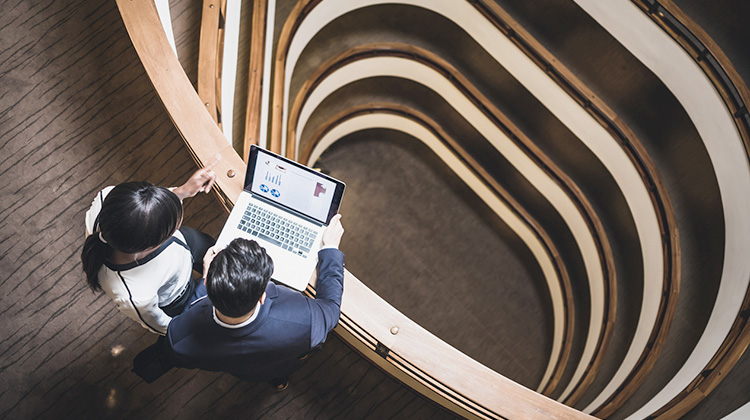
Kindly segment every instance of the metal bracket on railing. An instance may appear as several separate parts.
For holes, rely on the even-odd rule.
[[[390,350],[383,344],[379,342],[378,342],[375,349],[376,354],[377,354],[382,357],[382,358],[387,359]]]

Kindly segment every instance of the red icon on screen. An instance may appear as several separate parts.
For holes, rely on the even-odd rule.
[[[325,194],[326,193],[326,189],[321,183],[317,183],[317,184],[315,188],[314,195],[315,197],[319,197],[321,194]]]

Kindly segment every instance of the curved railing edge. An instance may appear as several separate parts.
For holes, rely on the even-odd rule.
[[[296,124],[302,105],[313,89],[332,71],[354,60],[376,56],[401,56],[422,62],[433,68],[457,85],[458,90],[462,92],[503,132],[510,138],[559,185],[564,186],[563,190],[582,214],[598,248],[603,275],[612,291],[608,295],[612,305],[616,305],[614,297],[615,282],[611,248],[601,223],[589,202],[572,180],[568,177],[548,158],[516,127],[491,103],[461,75],[446,62],[438,57],[420,48],[393,42],[387,42],[362,45],[347,51],[321,64],[318,70],[305,81],[295,97],[290,112],[288,133],[290,141],[295,141],[297,128]],[[547,396],[557,385],[565,369],[570,352],[572,329],[566,335],[566,342],[552,377],[541,392]],[[303,147],[297,145],[301,158],[308,156],[311,150],[310,144]],[[609,316],[604,322],[611,323]],[[565,284],[564,289],[571,285]]]
[[[519,26],[497,5],[479,1],[470,3],[489,18],[495,26],[542,68],[609,132],[620,141],[626,154],[637,168],[649,190],[657,193],[649,194],[658,217],[657,221],[661,233],[663,256],[667,257],[662,282],[662,295],[653,327],[650,332],[647,345],[639,355],[638,359],[623,381],[628,383],[618,391],[619,398],[611,398],[604,404],[611,409],[618,407],[628,396],[633,394],[655,363],[662,348],[672,320],[679,290],[680,273],[679,268],[679,244],[674,212],[670,200],[656,169],[648,156],[640,154],[644,149],[633,133],[604,103],[567,69],[539,44],[534,42],[538,50],[534,50],[528,40],[532,37]],[[318,5],[322,0],[300,0],[289,15],[280,39],[275,64],[275,104],[282,104],[284,100],[284,80],[285,56],[294,33],[311,9]],[[584,374],[564,401],[571,406],[580,399],[593,381],[600,359],[586,365]],[[280,145],[283,125],[281,109],[272,119],[272,141]],[[601,335],[596,347],[604,350],[610,335]],[[296,152],[294,142],[287,141],[286,149],[292,157]],[[281,41],[289,38],[288,42]]]
[[[399,349],[412,356],[409,360],[417,360],[427,366],[432,365],[440,371],[454,366],[457,377],[466,378],[472,384],[460,383],[461,387],[474,387],[489,397],[488,402],[496,408],[499,417],[533,419],[588,419],[592,417],[557,402],[513,382],[492,371],[446,344],[398,312],[347,272],[345,276],[345,297],[342,304],[357,312],[357,325],[388,348]],[[222,158],[215,168],[218,175],[215,193],[225,208],[231,207],[233,199],[241,193],[242,183],[236,174],[244,172],[242,160],[226,141],[185,75],[161,28],[153,0],[117,0],[118,7],[134,47],[154,87],[193,157],[199,165],[214,158],[218,153]],[[386,311],[374,311],[357,308],[361,302],[379,301]],[[393,322],[403,326],[399,337],[391,332]],[[373,352],[365,355],[377,364],[378,353]],[[344,310],[341,323],[353,322]],[[418,349],[412,349],[401,342],[417,345]],[[475,417],[476,413],[464,410],[463,414]],[[445,365],[446,355],[454,364]]]
[[[505,11],[495,3],[479,0],[475,6],[491,16],[499,29],[504,33],[559,84],[585,109],[617,139],[630,159],[636,167],[648,189],[654,193],[650,194],[653,207],[657,210],[659,227],[662,235],[662,249],[665,265],[662,286],[662,295],[655,324],[648,341],[649,345],[640,355],[636,363],[616,392],[601,405],[594,410],[594,414],[605,417],[619,407],[635,392],[657,360],[662,348],[674,315],[679,293],[680,275],[680,246],[675,213],[671,200],[657,169],[634,132],[596,95],[576,76],[539,43]],[[589,376],[565,400],[566,404],[575,404],[593,381],[593,377]]]
[[[260,144],[260,133],[262,98],[262,91],[261,87],[264,77],[264,69],[263,60],[265,51],[266,31],[266,23],[268,16],[268,0],[253,0],[253,15],[250,53],[248,89],[248,95],[242,156],[244,160],[249,156],[250,146]]]
[[[197,91],[207,110],[215,122],[220,125],[220,120],[219,83],[220,77],[219,64],[221,37],[220,29],[221,13],[221,8],[218,0],[203,0],[199,42],[198,74],[197,79]]]
[[[286,63],[286,56],[296,31],[306,17],[316,6],[324,0],[300,0],[287,18],[278,43],[277,54],[275,65],[275,80],[274,103],[281,104],[285,102],[285,84],[284,86]],[[609,287],[610,283],[603,285],[605,300],[604,304],[606,307],[603,316],[602,328],[597,335],[592,356],[594,363],[588,363],[586,371],[590,374],[582,382],[589,383],[593,381],[593,374],[597,369],[603,358],[603,353],[612,334],[612,328],[614,321],[616,304],[606,305],[614,302],[616,298],[616,287]],[[285,124],[280,110],[273,115],[271,123],[274,128],[271,135],[279,138],[272,137],[272,142],[282,144],[282,134]],[[286,148],[288,156],[293,156],[297,153],[296,144],[287,137]],[[513,132],[511,138],[516,136]],[[614,269],[609,271],[614,274]]]
[[[699,65],[714,85],[731,113],[743,142],[749,160],[750,154],[750,90],[725,53],[709,35],[671,0],[658,0],[650,3],[644,0],[630,0],[678,43]],[[750,344],[750,288],[748,288],[739,312],[726,338],[717,352],[701,373],[687,386],[683,392],[649,417],[651,418],[668,419],[681,417],[697,405],[715,389],[739,360]],[[715,60],[716,64],[712,63],[711,57]]]
[[[381,114],[390,114],[408,119],[423,127],[442,143],[447,150],[452,153],[464,164],[470,169],[476,169],[476,164],[472,162],[472,158],[463,153],[457,142],[441,129],[437,123],[421,112],[397,104],[379,103],[370,103],[345,110],[331,118],[320,126],[312,136],[314,140],[311,148],[306,148],[299,161],[312,164],[310,157],[312,150],[321,139],[340,123],[363,115],[370,116]],[[478,180],[485,184],[490,190],[494,190],[501,200],[504,190],[480,168],[474,174]],[[409,371],[415,372],[419,371],[420,382],[428,384],[436,382],[432,372],[426,372],[412,365],[403,358],[399,358],[402,365],[407,366]],[[381,351],[390,354],[392,349],[375,342]],[[446,396],[445,392],[439,387],[431,386],[432,390]],[[526,217],[522,214],[516,214],[521,220]],[[435,150],[431,150],[436,153],[445,161],[442,156]],[[513,209],[513,204],[506,204],[509,208]],[[449,386],[443,381],[442,388]],[[555,259],[555,255],[549,255],[550,259]],[[394,327],[401,329],[400,325]],[[498,194],[496,190],[501,190]]]

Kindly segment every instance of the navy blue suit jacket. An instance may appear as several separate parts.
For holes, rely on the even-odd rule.
[[[167,330],[167,342],[177,367],[196,368],[212,371],[228,372],[240,378],[251,381],[268,381],[288,375],[301,366],[300,357],[320,346],[325,340],[328,333],[338,323],[343,286],[343,253],[336,249],[324,249],[319,252],[319,260],[316,298],[312,299],[288,288],[270,283],[266,289],[266,299],[255,320],[248,325],[235,329],[226,328],[216,323],[213,317],[213,306],[208,298],[198,300],[182,314],[172,319]]]

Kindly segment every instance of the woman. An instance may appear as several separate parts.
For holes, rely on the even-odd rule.
[[[172,317],[179,315],[196,297],[196,285],[192,278],[192,269],[203,273],[203,255],[215,242],[210,236],[187,227],[181,227],[183,216],[182,199],[194,196],[199,192],[209,192],[215,180],[215,175],[209,166],[198,171],[183,185],[171,190],[144,182],[129,182],[106,188],[97,195],[86,215],[87,237],[83,246],[81,258],[88,285],[94,291],[104,291],[113,299],[120,311],[154,333],[164,334]]]

